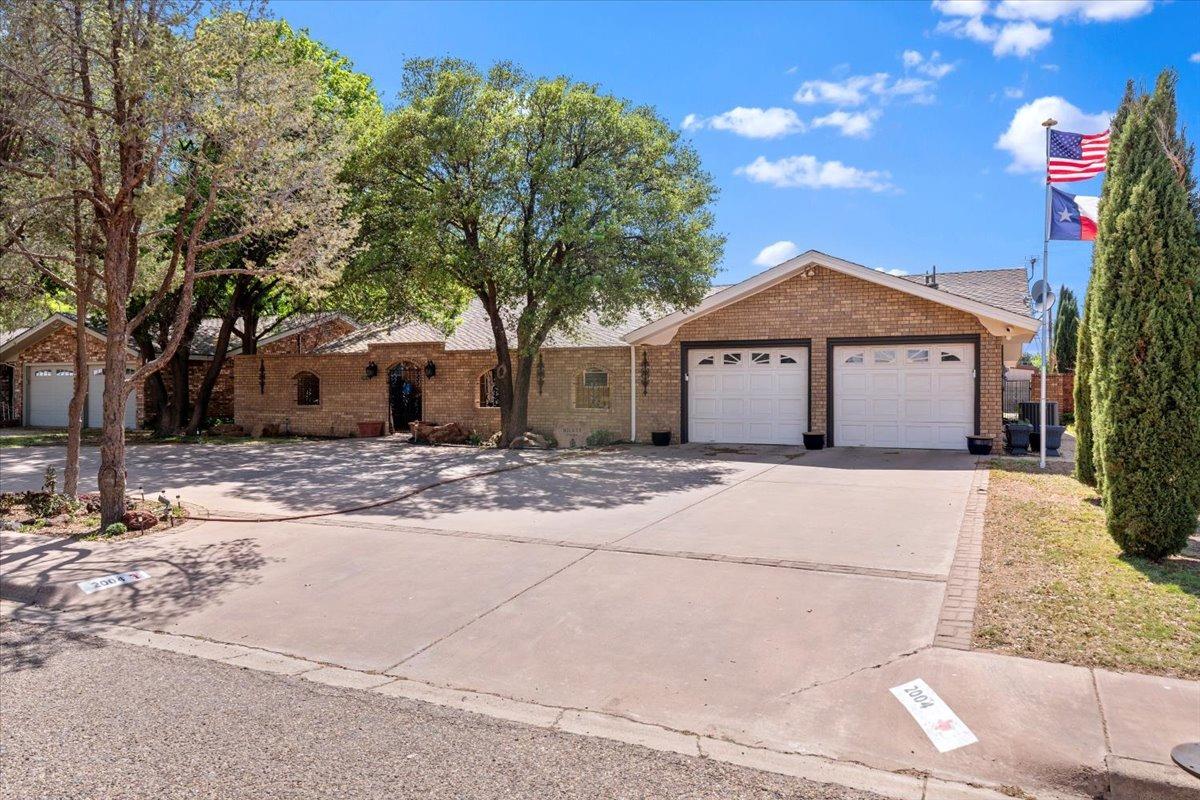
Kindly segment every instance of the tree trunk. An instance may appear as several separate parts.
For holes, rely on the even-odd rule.
[[[213,355],[200,385],[187,429],[188,434],[198,434],[208,414],[208,409],[213,391],[227,357],[228,347],[235,320],[234,315],[228,315],[222,320]]]
[[[503,437],[507,445],[528,431],[528,399],[535,356],[531,356],[522,352],[517,355],[515,368],[511,372],[511,407],[503,429]]]
[[[63,489],[63,493],[74,498],[78,493],[79,465],[84,406],[87,395],[89,373],[86,346],[87,342],[86,319],[87,303],[80,287],[76,300],[75,344],[73,390],[68,409],[68,434]]]
[[[123,325],[116,330],[110,324],[106,344],[103,398],[101,457],[98,482],[101,498],[101,528],[122,520],[126,509],[126,494],[124,409],[127,395],[124,387],[127,362],[126,338]],[[110,322],[117,321],[117,315],[109,313]]]

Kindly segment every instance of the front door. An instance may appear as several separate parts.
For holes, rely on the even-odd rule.
[[[397,432],[408,432],[410,421],[419,421],[421,417],[421,369],[411,362],[401,362],[390,368],[388,375],[389,399],[393,430]]]

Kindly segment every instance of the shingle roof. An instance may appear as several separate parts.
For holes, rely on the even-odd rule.
[[[275,322],[279,317],[270,315],[259,318],[258,331],[270,338],[282,337],[330,319],[339,318],[348,319],[336,312],[324,311],[295,313],[285,318],[276,326]],[[221,325],[221,318],[204,318],[199,324],[192,342],[190,355],[200,357],[211,357],[215,352],[217,338]],[[232,336],[229,351],[234,354],[240,351],[237,336]]]
[[[942,291],[997,307],[1007,311],[1028,316],[1030,312],[1028,296],[1028,281],[1025,268],[1019,267],[996,269],[937,273],[937,288]],[[908,275],[904,279],[924,285],[926,277],[922,275]]]

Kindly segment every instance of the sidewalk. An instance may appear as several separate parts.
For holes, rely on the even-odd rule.
[[[710,665],[661,659],[686,643],[627,641],[625,653],[608,648],[609,622],[592,614],[588,635],[602,650],[588,664],[563,643],[565,619],[546,629],[471,625],[485,613],[531,627],[541,618],[523,602],[532,587],[567,569],[581,553],[576,549],[345,525],[250,525],[208,523],[191,532],[112,544],[91,544],[4,533],[0,597],[66,612],[39,617],[44,622],[87,626],[121,639],[265,670],[306,674],[498,716],[708,757],[918,800],[1003,796],[973,792],[972,785],[1052,797],[1086,797],[1110,790],[1109,798],[1196,797],[1198,785],[1169,763],[1169,749],[1181,741],[1200,739],[1200,683],[1095,670],[986,653],[927,647],[836,677],[770,697],[735,687],[712,705],[697,706],[676,688],[721,680]],[[888,690],[919,677],[929,682],[980,739],[976,744],[940,755]],[[75,582],[136,567],[149,570],[152,580],[84,596]],[[564,582],[545,602],[578,587]],[[680,630],[679,636],[712,636],[711,632]]]

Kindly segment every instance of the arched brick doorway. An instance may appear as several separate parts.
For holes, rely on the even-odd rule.
[[[409,422],[421,420],[422,408],[421,390],[422,386],[422,370],[412,362],[402,361],[392,366],[388,372],[389,405],[393,430],[397,432],[408,432]]]

